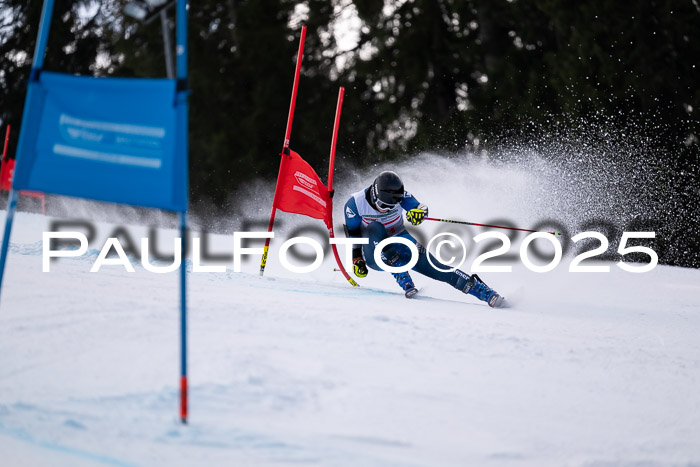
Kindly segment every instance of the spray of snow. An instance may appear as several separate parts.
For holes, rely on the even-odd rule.
[[[656,231],[658,236],[653,245],[664,261],[698,254],[675,239],[699,237],[700,233],[700,215],[689,177],[699,177],[676,169],[673,155],[663,152],[652,135],[633,125],[622,126],[608,121],[596,122],[586,121],[553,125],[545,130],[534,124],[515,134],[507,135],[486,149],[472,147],[459,154],[448,155],[427,152],[397,160],[358,169],[346,155],[338,154],[335,181],[334,216],[337,232],[342,232],[343,206],[350,194],[369,185],[381,170],[393,170],[401,176],[407,189],[429,206],[431,216],[487,224],[503,224],[529,229],[562,231],[564,248],[568,250],[568,239],[579,232],[590,230],[602,231],[611,242],[610,252],[615,252],[621,231]],[[274,181],[253,179],[230,197],[230,207],[223,210],[208,203],[199,202],[193,206],[190,217],[193,230],[226,233],[237,231],[266,230],[274,189]],[[59,215],[120,224],[135,224],[173,228],[177,225],[177,217],[171,213],[60,197],[51,204],[58,207]],[[322,223],[300,216],[278,213],[275,231],[279,238],[286,238],[305,229],[323,230]],[[444,225],[422,225],[422,238],[448,228]],[[449,231],[475,234],[481,230],[462,228],[451,224]],[[326,178],[325,167],[317,167],[322,179]],[[679,186],[691,187],[686,193],[678,191]]]

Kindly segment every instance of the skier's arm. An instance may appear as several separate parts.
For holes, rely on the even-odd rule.
[[[400,204],[404,210],[409,211],[418,207],[421,203],[410,193],[406,191],[403,199]]]
[[[355,200],[351,197],[346,204],[344,209],[346,228],[346,235],[351,238],[358,238],[362,237],[361,227],[362,219],[357,208]],[[362,255],[361,247],[357,245],[353,247],[352,255],[353,257],[353,272],[358,277],[366,277],[368,272],[365,262]]]
[[[421,203],[408,192],[405,192],[405,196],[400,205],[406,210],[406,219],[413,225],[419,225],[428,214],[428,209],[427,205]]]
[[[362,219],[356,204],[355,199],[351,197],[346,203],[344,208],[345,224],[347,228],[347,236],[351,238],[358,238],[362,237],[361,229]]]

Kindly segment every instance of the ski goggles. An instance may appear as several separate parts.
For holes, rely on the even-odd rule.
[[[399,203],[387,203],[377,198],[376,203],[377,207],[383,210],[387,210],[392,209]]]

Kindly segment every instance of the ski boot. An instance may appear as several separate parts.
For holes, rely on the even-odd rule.
[[[474,274],[469,278],[462,292],[470,294],[483,301],[487,302],[488,305],[493,308],[499,307],[503,307],[505,299],[485,284],[478,275]]]
[[[408,272],[404,272],[402,273],[392,273],[392,275],[405,292],[405,298],[411,298],[419,291],[415,287],[411,278]]]

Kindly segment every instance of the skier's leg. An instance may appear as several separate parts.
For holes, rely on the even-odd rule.
[[[374,252],[377,244],[388,237],[388,233],[382,224],[376,221],[369,224],[366,229],[365,234],[369,240],[368,244],[362,245],[363,255],[366,263],[369,268],[376,270],[381,270],[381,269],[374,260]]]
[[[377,245],[383,240],[390,237],[384,226],[376,221],[368,225],[366,232],[369,239],[369,243],[363,246],[363,254],[366,264],[371,268],[377,270],[383,270],[375,261],[374,256]],[[410,257],[410,251],[407,246],[399,244],[390,244],[382,249],[381,257],[385,264],[395,267],[399,267],[408,264]],[[415,287],[411,278],[407,271],[402,273],[392,273],[392,275],[404,291],[407,298],[414,296],[418,291]]]
[[[367,266],[375,270],[383,270],[375,261],[374,257],[376,246],[382,241],[390,236],[383,225],[379,221],[374,221],[367,226],[366,230],[366,234],[370,242],[362,246],[364,258]],[[408,264],[410,257],[410,251],[407,246],[399,244],[391,243],[384,247],[381,254],[382,260],[389,266],[399,267]]]
[[[471,276],[458,269],[451,271],[449,267],[443,264],[432,255],[408,233],[400,235],[411,240],[417,245],[419,252],[419,259],[413,270],[436,280],[447,283],[464,293],[470,294],[483,301],[487,302],[491,307],[500,306],[502,300],[499,294],[489,287],[475,274]]]

